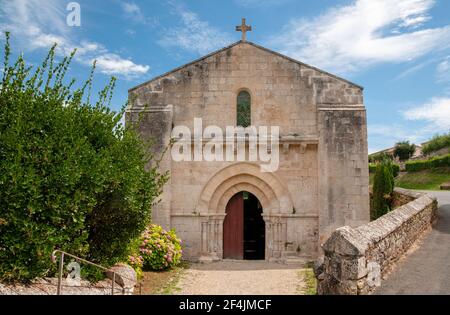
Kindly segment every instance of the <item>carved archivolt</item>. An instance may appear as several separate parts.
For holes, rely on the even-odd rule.
[[[286,219],[281,216],[292,212],[293,204],[287,188],[275,174],[261,172],[259,165],[245,162],[226,167],[215,174],[204,187],[197,205],[196,212],[203,215],[201,236],[202,242],[202,256],[214,260],[223,258],[223,224],[225,216],[226,207],[230,199],[236,194],[243,191],[250,192],[258,198],[263,208],[263,216],[266,223],[266,260],[281,259],[283,251],[283,245],[286,241],[287,231]]]
[[[269,173],[261,172],[260,165],[244,162],[226,167],[212,176],[205,186],[201,194],[195,211],[200,214],[207,214],[211,215],[218,214],[225,214],[226,205],[233,195],[242,191],[247,191],[255,195],[260,201],[266,215],[274,214],[291,213],[293,208],[293,204],[288,189],[274,173]]]

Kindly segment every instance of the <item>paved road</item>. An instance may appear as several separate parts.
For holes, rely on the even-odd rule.
[[[374,293],[382,295],[415,295],[419,294],[434,295],[450,294],[450,192],[427,192],[438,197],[439,206],[438,215],[438,222],[430,234],[425,239],[419,249],[405,259],[390,276],[387,280],[382,282],[382,287]]]

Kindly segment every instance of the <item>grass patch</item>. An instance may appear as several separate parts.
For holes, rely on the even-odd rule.
[[[317,281],[316,279],[312,268],[306,268],[299,271],[299,275],[303,282],[303,285],[300,290],[302,294],[307,295],[317,295]]]
[[[180,290],[177,285],[184,270],[188,268],[189,264],[186,262],[182,262],[180,265],[170,270],[157,272],[155,271],[143,272],[143,277],[140,283],[142,283],[142,295],[171,295],[175,293]]]
[[[440,185],[447,182],[450,182],[450,168],[446,167],[447,168],[440,168],[402,174],[396,180],[396,186],[407,189],[426,190],[440,190]]]

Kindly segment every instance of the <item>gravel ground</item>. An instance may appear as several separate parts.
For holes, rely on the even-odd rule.
[[[23,285],[19,284],[15,285],[10,285],[0,284],[0,295],[56,295],[57,291],[57,284],[58,280],[54,278],[45,278],[34,281],[31,285]],[[64,278],[61,295],[111,295],[112,288],[111,285],[111,280],[103,280],[94,285],[86,281],[81,281],[80,286],[68,285]],[[115,294],[122,295],[122,289],[119,285],[115,285]]]
[[[254,262],[250,261],[224,261],[210,264],[192,264],[181,277],[177,285],[177,294],[184,295],[291,295],[302,294],[304,287],[304,282],[301,275],[301,271],[304,265],[287,265],[258,261]]]

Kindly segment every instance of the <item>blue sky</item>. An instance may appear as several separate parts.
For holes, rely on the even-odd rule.
[[[70,70],[72,75],[80,81],[86,78],[92,60],[97,59],[96,89],[104,86],[112,74],[119,78],[113,102],[114,109],[119,109],[126,101],[128,89],[153,77],[240,39],[240,33],[235,32],[234,28],[243,16],[254,29],[247,37],[251,41],[346,78],[365,87],[365,101],[368,111],[369,135],[369,150],[373,152],[393,145],[396,141],[409,140],[418,144],[436,134],[450,131],[450,0],[348,0],[339,1],[323,0],[310,1],[288,0],[149,0],[145,1],[127,0],[77,1],[81,9],[81,27],[69,27],[66,22],[68,0],[0,0],[0,31],[12,31],[13,49],[16,53],[23,52],[28,62],[37,64],[54,41],[59,43],[59,56],[78,47],[77,57]]]

